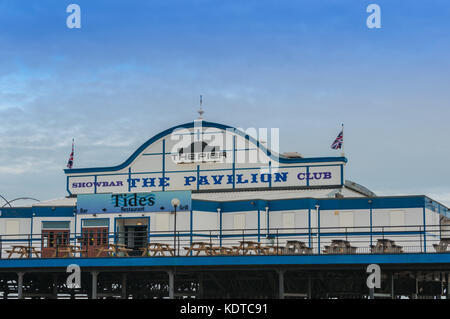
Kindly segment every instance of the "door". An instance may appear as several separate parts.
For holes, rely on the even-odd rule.
[[[108,227],[88,227],[83,229],[82,234],[82,243],[81,241],[82,246],[83,254],[82,252],[83,257],[106,257],[107,253],[102,251],[99,255],[99,249],[108,245]]]
[[[44,258],[59,257],[63,257],[64,253],[57,252],[57,248],[67,246],[69,243],[69,230],[62,230],[42,229],[42,248],[41,246],[42,253],[42,257]]]
[[[125,239],[125,244],[127,248],[134,249],[128,254],[131,256],[138,256],[142,255],[142,250],[139,248],[144,248],[147,244],[147,224],[142,226],[125,226],[125,233],[124,231]]]

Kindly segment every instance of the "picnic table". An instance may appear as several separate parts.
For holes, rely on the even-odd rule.
[[[76,252],[77,253],[81,253],[86,252],[88,251],[86,250],[81,249],[81,247],[76,245],[66,245],[64,246],[60,246],[56,247],[52,256],[54,258],[61,253],[63,254],[62,257],[75,257]]]
[[[263,249],[263,254],[268,255],[277,255],[282,254],[284,249],[281,247],[273,245],[271,245],[262,247]]]
[[[267,247],[262,246],[260,242],[250,241],[239,241],[240,245],[238,246],[232,246],[239,255],[240,250],[245,255],[249,252],[253,252],[256,254],[262,254],[266,255],[269,248]]]
[[[374,253],[402,253],[402,247],[395,244],[395,241],[388,239],[383,239],[385,238],[381,239],[378,239],[376,245],[372,245],[371,248],[371,252]]]
[[[218,247],[211,247],[211,254],[216,255],[236,255],[236,253],[234,249],[230,247],[226,247],[220,246],[222,247],[216,246]]]
[[[121,253],[125,253],[125,256],[129,256],[129,252],[134,250],[129,248],[124,244],[113,244],[111,243],[107,245],[96,249],[98,250],[97,257],[98,257],[104,252],[105,252],[110,256],[114,256],[118,257],[119,255],[117,254]]]
[[[167,244],[159,243],[149,243],[144,247],[139,249],[143,251],[141,256],[148,256],[150,251],[151,252],[153,253],[152,256],[157,256],[155,255],[159,254],[162,256],[167,256],[164,254],[168,251],[171,256],[174,256],[175,250],[174,248],[169,248],[171,247]]]
[[[287,241],[285,248],[284,247],[283,252],[286,254],[308,254],[312,253],[312,248],[308,247],[304,242],[295,240],[290,240],[292,241]]]
[[[40,250],[39,250],[32,246],[22,245],[13,245],[12,247],[11,245],[11,250],[6,250],[6,253],[8,253],[8,260],[14,254],[20,254],[19,258],[27,257],[31,257],[34,253],[37,258],[41,257],[39,256]]]
[[[450,244],[450,238],[441,238],[439,244],[433,244],[434,249],[435,247],[436,252],[447,252],[448,245]]]
[[[192,242],[190,246],[188,247],[184,247],[185,250],[187,250],[186,256],[189,256],[191,252],[196,252],[195,256],[200,256],[198,255],[202,252],[205,252],[206,255],[213,255],[214,253],[212,249],[212,243],[202,242]]]
[[[356,247],[351,246],[349,241],[343,240],[332,240],[330,246],[325,246],[325,248],[324,253],[331,254],[351,254],[356,253]]]

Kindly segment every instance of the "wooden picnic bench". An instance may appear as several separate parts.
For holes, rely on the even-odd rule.
[[[41,251],[32,246],[20,245],[13,245],[12,247],[11,245],[11,250],[6,250],[6,253],[8,253],[8,257],[6,258],[10,259],[13,254],[17,254],[20,255],[19,258],[28,257],[32,257],[33,253],[37,258],[41,257],[38,255],[42,252]]]
[[[98,257],[104,252],[108,254],[108,256],[112,256],[119,257],[118,253],[124,253],[124,255],[128,257],[130,251],[134,250],[129,248],[124,244],[108,244],[107,246],[103,246],[99,248],[96,249],[98,250],[97,257]]]
[[[330,246],[324,246],[324,249],[325,248],[323,252],[327,254],[352,254],[356,253],[356,247],[351,246],[349,241],[344,240],[332,240]]]
[[[287,241],[286,245],[283,250],[283,253],[288,254],[311,254],[312,252],[312,248],[308,247],[304,242],[295,240],[291,240],[293,241]]]
[[[248,252],[249,253],[253,252],[258,255],[262,254],[265,255],[267,254],[267,247],[261,246],[263,245],[259,242],[251,241],[239,241],[240,245],[238,246],[232,246],[239,255],[240,250],[245,256]]]
[[[162,256],[166,256],[165,252],[169,252],[170,256],[174,256],[175,252],[175,249],[170,247],[168,244],[158,243],[149,243],[144,247],[139,249],[143,251],[141,256],[148,256],[150,252],[154,253],[150,256],[156,256],[158,253]]]
[[[214,246],[210,248],[212,256],[213,255],[236,255],[236,251],[233,248],[229,247],[220,246],[214,247]]]
[[[196,252],[195,256],[199,256],[201,252],[203,252],[207,255],[213,255],[212,249],[212,245],[211,243],[203,242],[192,242],[190,246],[189,247],[185,247],[183,248],[187,251],[186,256],[189,256],[192,252]]]
[[[283,248],[278,246],[272,245],[268,245],[270,246],[266,246],[262,247],[262,248],[264,252],[263,254],[268,255],[278,255],[283,253]]]
[[[83,249],[79,246],[75,245],[67,245],[63,246],[60,246],[56,247],[52,256],[54,258],[61,253],[62,253],[62,257],[68,257],[66,258],[72,257],[70,258],[75,257],[76,252],[77,253],[83,253],[87,252],[87,249]]]
[[[401,253],[403,252],[402,247],[395,244],[395,241],[388,239],[382,238],[384,239],[378,239],[376,245],[372,245],[371,248],[371,252],[374,253]]]
[[[439,244],[433,244],[433,246],[437,253],[438,252],[446,252],[448,251],[448,247],[450,243],[450,238],[441,238]]]

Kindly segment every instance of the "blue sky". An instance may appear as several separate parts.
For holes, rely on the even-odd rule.
[[[0,194],[8,198],[31,196],[44,200],[66,195],[63,169],[67,161],[72,137],[76,140],[75,168],[119,164],[151,136],[173,125],[192,121],[197,115],[199,94],[204,96],[205,119],[243,128],[256,127],[280,128],[281,151],[297,151],[306,156],[338,155],[329,146],[339,131],[341,123],[345,123],[345,149],[348,160],[346,178],[360,183],[381,195],[408,194],[426,194],[450,206],[450,133],[448,120],[450,113],[450,2],[442,0],[400,1],[337,1],[191,0],[175,1],[122,1],[0,0]],[[66,28],[66,6],[76,2],[81,8],[82,29]],[[368,14],[365,9],[371,2],[381,6],[381,29],[367,29],[365,22]]]

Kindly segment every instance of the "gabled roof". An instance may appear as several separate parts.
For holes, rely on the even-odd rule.
[[[244,132],[236,128],[227,125],[211,122],[201,121],[201,126],[204,127],[216,128],[225,130],[229,130],[245,138],[259,148],[266,154],[278,162],[287,164],[292,163],[330,162],[342,162],[346,163],[347,159],[344,157],[324,157],[302,158],[292,158],[284,156],[281,154],[275,154],[258,141]],[[126,160],[123,163],[116,166],[91,168],[80,168],[64,169],[65,174],[98,172],[111,171],[117,171],[127,167],[150,145],[160,139],[171,134],[178,129],[189,129],[197,126],[198,121],[183,124],[172,127],[157,134],[148,140],[143,144]]]

